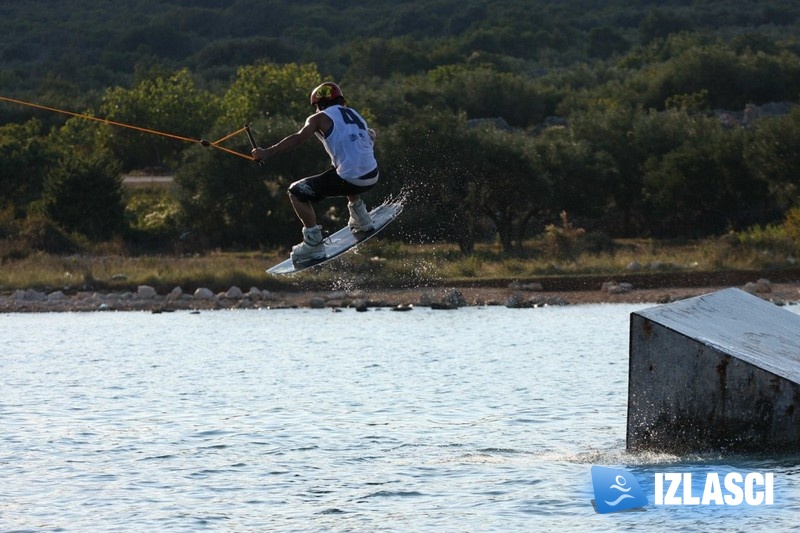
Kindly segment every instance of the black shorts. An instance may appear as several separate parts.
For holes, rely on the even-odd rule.
[[[299,200],[307,202],[316,202],[325,198],[358,195],[368,191],[374,187],[377,182],[363,186],[359,186],[354,182],[345,180],[338,175],[334,167],[325,172],[299,180],[291,184],[288,189],[289,193]],[[378,168],[359,179],[372,180],[378,176]]]

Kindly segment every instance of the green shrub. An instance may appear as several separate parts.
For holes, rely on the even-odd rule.
[[[593,255],[608,254],[612,255],[616,252],[617,246],[613,239],[607,234],[601,231],[589,231],[580,238],[580,247],[582,251]]]
[[[566,211],[562,211],[560,215],[561,221],[561,227],[551,224],[545,227],[545,243],[546,251],[549,257],[554,259],[571,261],[576,259],[580,252],[579,241],[585,233],[584,228],[575,228],[569,221]]]
[[[19,240],[29,251],[41,251],[54,254],[74,253],[80,250],[81,246],[77,239],[70,235],[60,227],[44,216],[35,214],[28,217],[22,224],[19,236]]]
[[[733,242],[735,246],[759,250],[769,250],[782,253],[793,253],[797,247],[788,234],[785,225],[769,225],[765,226],[755,226],[734,235]]]
[[[51,169],[45,181],[41,205],[46,216],[68,232],[77,232],[95,241],[106,240],[119,233],[123,228],[123,211],[121,181],[118,163],[101,154],[92,154],[84,156],[75,156],[62,159],[59,165]]]
[[[147,189],[133,192],[126,203],[125,212],[128,225],[132,230],[139,231],[158,236],[175,234],[179,226],[180,206],[167,190],[156,190]]]
[[[788,211],[783,224],[785,229],[787,238],[790,239],[793,244],[795,253],[796,252],[800,251],[800,208],[793,208]]]

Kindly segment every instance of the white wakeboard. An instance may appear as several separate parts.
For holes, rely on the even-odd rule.
[[[301,263],[294,263],[290,258],[268,269],[267,273],[275,275],[282,275],[295,273],[312,267],[322,265],[365,242],[378,233],[397,217],[403,209],[403,205],[398,202],[391,203],[387,202],[373,209],[370,213],[373,223],[374,229],[368,232],[353,232],[346,226],[324,240],[326,253],[324,258]]]

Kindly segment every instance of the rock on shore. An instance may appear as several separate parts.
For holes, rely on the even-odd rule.
[[[253,287],[246,291],[234,286],[225,291],[216,293],[206,288],[198,288],[190,293],[177,286],[166,294],[159,294],[155,288],[145,285],[139,286],[136,291],[102,293],[89,291],[66,292],[59,290],[48,292],[32,289],[18,290],[0,295],[0,312],[77,312],[100,311],[139,311],[162,312],[181,310],[248,309],[278,309],[295,308],[332,309],[352,308],[362,312],[371,308],[388,308],[407,311],[417,307],[450,310],[466,306],[504,306],[508,308],[526,308],[594,303],[663,303],[714,291],[725,287],[654,289],[638,290],[630,284],[603,283],[592,290],[548,292],[540,284],[512,282],[505,287],[414,288],[401,290],[285,292],[274,292]],[[760,279],[740,288],[781,305],[800,301],[800,283],[771,284],[767,279]]]

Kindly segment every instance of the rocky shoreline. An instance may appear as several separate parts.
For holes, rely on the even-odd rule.
[[[166,294],[160,294],[152,287],[143,284],[134,291],[115,292],[18,290],[0,295],[0,313],[141,311],[156,313],[186,310],[193,311],[233,309],[284,309],[299,308],[367,311],[373,309],[410,310],[417,307],[448,310],[466,306],[504,306],[510,308],[527,308],[547,306],[601,303],[666,303],[719,290],[730,286],[655,288],[638,288],[632,284],[607,281],[593,288],[573,290],[546,291],[539,283],[523,283],[513,282],[504,287],[461,286],[429,288],[313,291],[270,291],[253,287],[246,291],[234,286],[223,292],[216,293],[206,288],[199,288],[192,292],[186,292],[178,286]],[[792,305],[800,302],[800,282],[784,283],[772,283],[765,278],[737,287],[780,305]]]

